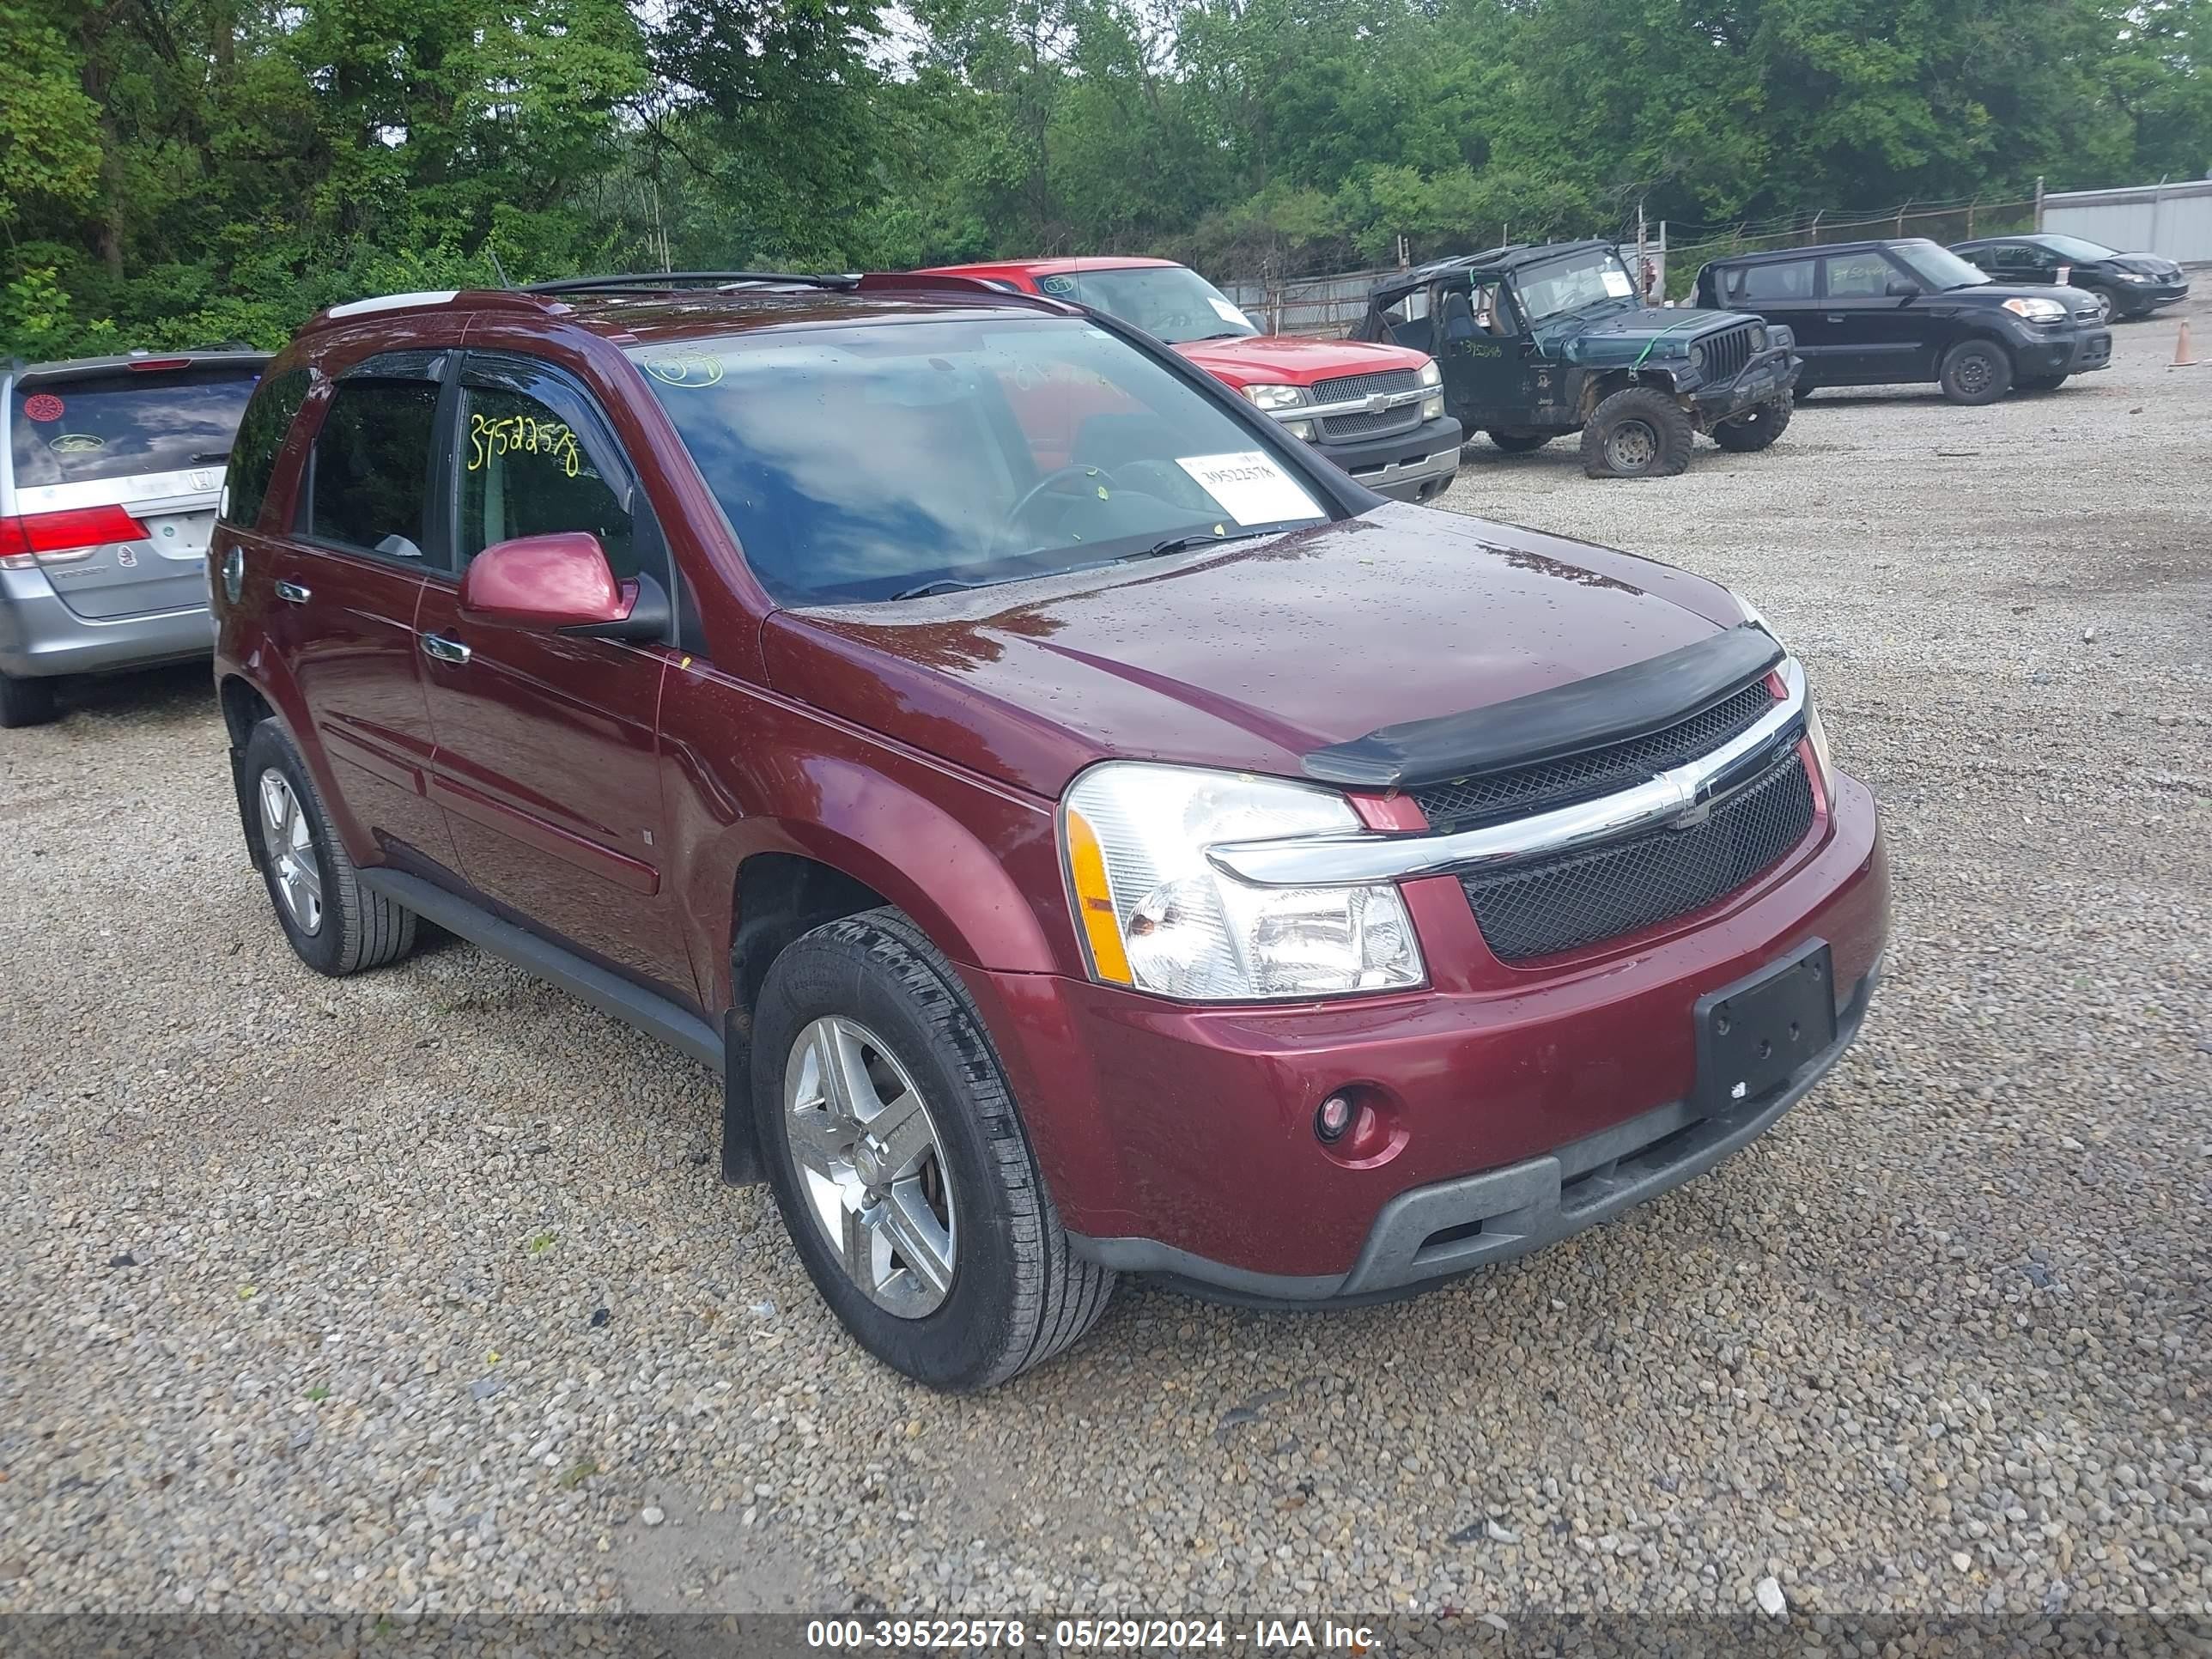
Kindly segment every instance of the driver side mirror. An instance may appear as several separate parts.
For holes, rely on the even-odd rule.
[[[469,562],[459,590],[459,614],[464,621],[532,630],[625,640],[656,640],[665,636],[671,614],[666,593],[647,576],[617,583],[597,537],[587,532],[564,532],[513,538],[488,546]]]
[[[1887,297],[1908,299],[1918,295],[1922,290],[1918,283],[1909,278],[1893,275],[1887,279],[1884,291]]]

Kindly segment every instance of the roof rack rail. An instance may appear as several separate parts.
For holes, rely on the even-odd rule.
[[[525,285],[520,292],[551,295],[580,292],[654,289],[667,288],[716,288],[743,283],[767,283],[807,286],[844,290],[856,287],[861,279],[855,273],[802,273],[727,270],[628,273],[556,279]]]

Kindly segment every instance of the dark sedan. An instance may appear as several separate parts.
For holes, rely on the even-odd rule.
[[[2187,298],[2191,288],[2182,268],[2174,262],[2149,252],[2123,252],[2078,237],[2059,234],[2036,233],[1973,240],[1954,245],[1951,251],[1990,274],[1996,282],[2016,285],[2055,284],[2081,289],[2096,295],[2109,318],[2120,321],[2141,317]]]

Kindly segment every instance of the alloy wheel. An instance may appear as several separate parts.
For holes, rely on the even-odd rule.
[[[787,1140],[807,1206],[848,1277],[878,1305],[902,1318],[920,1319],[938,1310],[950,1292],[957,1261],[957,1225],[941,1145],[921,1091],[906,1068],[869,1030],[847,1017],[826,1015],[801,1030],[787,1058],[785,1091]]]
[[[319,931],[324,915],[322,877],[308,823],[291,784],[281,772],[272,768],[262,772],[258,787],[264,850],[276,893],[296,928],[312,936]]]

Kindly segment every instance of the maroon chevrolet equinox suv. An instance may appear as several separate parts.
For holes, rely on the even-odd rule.
[[[859,1341],[898,1371],[945,1389],[989,1386],[1065,1349],[1098,1320],[1119,1273],[1147,1273],[1221,1298],[1312,1307],[1401,1296],[1587,1227],[1705,1170],[1765,1129],[1821,1078],[1857,1031],[1881,970],[1888,882],[1872,798],[1832,767],[1802,667],[1729,590],[1660,563],[1373,495],[1198,368],[1112,318],[951,276],[804,277],[709,272],[371,299],[319,313],[270,365],[243,421],[210,556],[220,691],[246,839],[289,943],[312,969],[343,975],[402,957],[424,919],[547,978],[722,1073],[726,1176],[769,1182],[812,1281]]]

